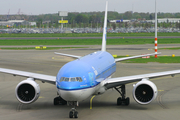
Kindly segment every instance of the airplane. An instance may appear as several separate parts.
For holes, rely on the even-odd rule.
[[[15,70],[10,69],[0,68],[0,72],[14,75],[27,77],[27,79],[20,82],[16,87],[15,91],[16,97],[19,102],[23,104],[30,104],[36,101],[40,95],[40,86],[34,81],[37,80],[55,85],[57,89],[58,97],[54,98],[54,105],[72,105],[73,107],[69,113],[69,118],[78,118],[78,112],[75,107],[80,105],[78,103],[84,100],[91,96],[96,95],[100,95],[104,93],[109,89],[114,88],[121,95],[117,99],[117,105],[129,105],[130,101],[129,97],[126,97],[126,84],[130,83],[137,82],[137,83],[133,85],[133,97],[136,102],[140,104],[145,105],[151,103],[156,97],[158,93],[157,87],[154,83],[150,81],[150,79],[160,77],[166,76],[170,75],[173,76],[180,73],[180,70],[176,70],[146,74],[137,75],[121,77],[111,78],[111,77],[116,71],[116,62],[147,56],[152,56],[160,53],[155,53],[122,58],[114,58],[111,54],[106,51],[106,42],[107,20],[107,10],[108,2],[106,2],[106,6],[105,13],[103,33],[102,42],[102,46],[101,51],[97,51],[89,54],[85,56],[80,56],[61,53],[54,52],[55,54],[69,57],[76,58],[76,60],[67,63],[61,68],[56,76],[47,75],[34,73],[30,72]]]

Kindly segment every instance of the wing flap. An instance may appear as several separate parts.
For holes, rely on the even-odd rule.
[[[43,82],[47,82],[53,84],[55,84],[56,80],[56,77],[54,76],[47,75],[35,73],[22,71],[9,69],[1,68],[0,67],[0,72],[14,75],[26,77],[31,78],[35,78],[33,79],[39,80]]]
[[[105,80],[105,84],[104,84],[107,89],[111,88],[124,84],[126,84],[139,81],[143,79],[144,78],[150,79],[160,77],[167,76],[169,75],[174,76],[176,74],[180,74],[180,70],[172,70],[174,71],[169,71],[161,72],[146,74],[138,75],[130,76],[122,77],[112,78]]]

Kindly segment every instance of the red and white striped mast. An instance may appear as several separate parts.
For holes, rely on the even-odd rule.
[[[156,0],[155,1],[155,54],[156,52],[155,58],[157,58],[157,17],[156,4]]]

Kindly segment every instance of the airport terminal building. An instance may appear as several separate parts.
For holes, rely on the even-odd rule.
[[[0,26],[8,26],[6,25],[10,26],[14,26],[15,24],[15,26],[24,25],[36,25],[36,22],[29,22],[25,20],[10,20],[6,21],[0,21]]]
[[[161,18],[163,19],[158,19],[158,23],[180,23],[180,18]],[[150,23],[155,23],[155,20],[145,20]]]
[[[162,19],[158,19],[158,23],[180,23],[180,18],[160,18]],[[131,20],[126,20],[120,19],[122,20],[110,20],[110,23],[116,23],[125,22],[123,23],[128,22],[134,22],[139,20],[133,20],[135,19]],[[155,23],[155,20],[141,20],[138,22],[145,23]]]

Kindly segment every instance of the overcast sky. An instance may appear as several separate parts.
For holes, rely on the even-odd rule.
[[[106,0],[1,0],[0,3],[0,15],[4,15],[8,13],[9,9],[10,9],[10,14],[17,14],[20,8],[20,14],[25,14],[34,15],[52,13],[58,13],[58,11],[78,12],[100,11],[105,11],[105,1],[108,1]],[[123,13],[127,11],[140,12],[150,12],[150,13],[154,12],[155,6],[155,0],[109,0],[108,3],[108,11],[116,11],[120,13]],[[169,12],[171,13],[180,12],[180,0],[157,0],[157,11],[160,12]]]

